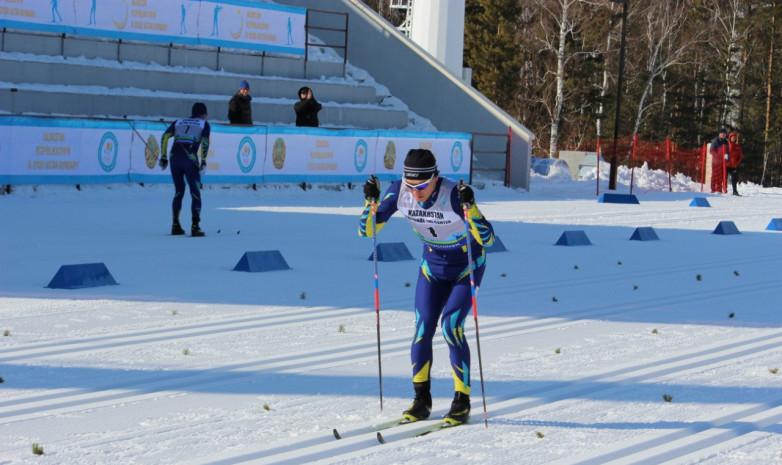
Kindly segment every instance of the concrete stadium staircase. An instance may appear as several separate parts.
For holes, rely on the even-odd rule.
[[[154,44],[135,43],[131,44],[78,38],[65,38],[49,34],[6,31],[3,36],[0,58],[0,114],[73,116],[168,120],[188,115],[193,102],[202,101],[208,105],[210,121],[227,123],[228,100],[237,91],[240,80],[247,79],[251,86],[254,123],[258,125],[293,125],[295,120],[294,105],[299,87],[310,86],[323,107],[319,115],[321,126],[372,129],[396,129],[408,126],[409,114],[405,109],[384,105],[375,88],[344,78],[343,63],[306,61],[299,57],[272,56],[202,49],[171,48]]]

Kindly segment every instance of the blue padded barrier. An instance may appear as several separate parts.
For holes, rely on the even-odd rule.
[[[46,287],[57,289],[75,289],[113,285],[118,284],[111,275],[104,263],[91,263],[87,264],[62,265],[58,271]]]
[[[597,202],[602,203],[609,203],[632,204],[640,204],[636,196],[632,194],[622,194],[604,193]]]
[[[277,250],[271,250],[269,251],[250,251],[245,253],[233,269],[235,271],[260,272],[282,270],[288,270],[290,268],[280,252]]]
[[[574,231],[566,231],[561,235],[559,239],[554,245],[575,246],[588,245],[592,245],[590,241],[584,231],[580,230]]]
[[[695,197],[688,206],[701,207],[710,207],[710,203],[708,201],[705,197]]]
[[[724,235],[730,235],[741,234],[735,224],[731,221],[721,221],[718,225],[713,232],[713,234]]]
[[[384,261],[388,262],[409,260],[413,260],[413,257],[404,243],[399,242],[397,243],[380,243],[377,245],[378,261]],[[369,260],[373,260],[373,254],[370,253]]]
[[[638,227],[634,232],[630,239],[630,240],[649,241],[656,240],[660,240],[655,231],[652,227]]]

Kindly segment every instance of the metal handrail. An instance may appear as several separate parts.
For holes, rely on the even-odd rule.
[[[325,48],[339,49],[343,49],[343,76],[345,75],[348,52],[348,32],[349,18],[348,13],[308,8],[305,21],[306,40],[305,47],[305,77],[306,75],[306,66],[309,60],[309,47],[313,46]],[[342,45],[336,44],[326,44],[314,43],[309,41],[309,30],[319,30],[336,32],[340,32],[344,33],[344,40]],[[310,24],[310,17],[311,13],[317,13],[325,15],[338,15],[344,17],[344,29],[340,28],[320,26],[314,26]]]
[[[499,133],[473,132],[470,141],[471,156],[473,157],[477,154],[485,154],[494,155],[505,154],[505,168],[486,168],[477,170],[483,172],[504,172],[504,187],[510,187],[510,131],[507,133]],[[506,139],[505,150],[475,150],[475,142],[476,136],[485,137],[502,137]],[[472,182],[474,168],[472,162],[470,165],[470,182]]]

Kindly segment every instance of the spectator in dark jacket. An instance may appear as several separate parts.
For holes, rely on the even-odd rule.
[[[229,102],[229,108],[228,117],[230,124],[252,125],[252,113],[251,102],[252,98],[249,94],[249,84],[246,80],[242,80],[240,84],[238,92],[233,96]]]
[[[711,189],[712,193],[721,193],[726,192],[725,185],[725,163],[730,159],[729,144],[727,138],[727,129],[721,128],[718,133],[718,136],[713,139],[710,146],[710,153],[712,157]]]
[[[311,89],[307,87],[302,87],[298,93],[300,100],[293,106],[296,113],[296,126],[305,127],[319,127],[318,112],[321,110],[322,106],[314,97]]]

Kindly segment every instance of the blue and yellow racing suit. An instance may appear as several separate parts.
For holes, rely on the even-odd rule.
[[[430,198],[424,202],[418,203],[408,189],[403,187],[401,181],[393,182],[377,206],[374,230],[371,218],[371,205],[368,201],[360,219],[359,235],[370,237],[382,228],[395,212],[400,211],[407,219],[416,234],[423,242],[423,252],[420,264],[415,296],[415,310],[416,314],[415,331],[411,349],[411,358],[414,383],[429,381],[433,356],[432,343],[439,319],[443,335],[449,347],[451,368],[455,390],[470,395],[470,351],[464,332],[465,321],[472,306],[467,248],[467,234],[464,221],[463,210],[459,201],[455,181],[440,177]],[[494,241],[493,228],[476,206],[472,205],[468,210],[470,234],[469,241],[475,268],[473,273],[477,292],[484,273],[486,258],[484,247],[492,245]]]
[[[199,221],[202,204],[200,194],[200,179],[199,146],[201,150],[201,160],[206,160],[209,148],[210,126],[204,119],[197,117],[177,119],[165,131],[161,140],[161,153],[166,155],[169,139],[174,138],[170,156],[170,166],[172,178],[175,186],[175,196],[172,203],[172,208],[174,221],[178,223],[185,189],[185,179],[189,188],[191,197],[191,213],[194,224]]]

